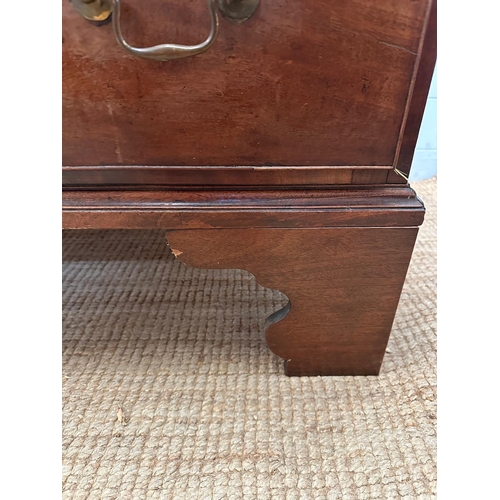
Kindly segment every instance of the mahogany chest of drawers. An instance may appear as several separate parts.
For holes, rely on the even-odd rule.
[[[220,0],[183,2],[176,0],[76,0],[63,2],[63,227],[68,228],[163,228],[175,257],[190,265],[207,268],[243,268],[253,273],[261,285],[283,291],[291,302],[267,320],[266,339],[271,350],[284,359],[288,375],[369,375],[379,371],[424,208],[407,180],[436,57],[436,3],[432,0]]]

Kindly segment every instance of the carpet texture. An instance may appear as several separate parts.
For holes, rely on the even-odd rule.
[[[248,272],[234,270],[200,270],[187,267],[170,256],[161,231],[65,231],[63,237],[63,499],[177,499],[181,500],[252,499],[267,500],[434,499],[436,487],[436,178],[413,184],[428,209],[425,222],[421,228],[380,375],[376,377],[331,377],[287,378],[283,373],[283,363],[266,348],[263,326],[266,317],[287,302],[280,292],[262,288]]]

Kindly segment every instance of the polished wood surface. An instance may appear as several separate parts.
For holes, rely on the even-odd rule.
[[[215,191],[193,190],[171,191],[95,191],[85,190],[63,192],[63,227],[75,229],[97,228],[106,229],[195,229],[218,228],[256,228],[361,227],[374,226],[379,227],[418,226],[423,222],[424,207],[413,190],[407,187],[387,187],[383,188],[368,188],[306,191],[298,190],[233,191],[227,190]]]
[[[87,187],[112,187],[116,189],[147,189],[191,187],[199,188],[205,186],[212,188],[216,186],[247,187],[319,187],[355,184],[385,184],[392,167],[345,168],[341,167],[229,167],[183,167],[175,166],[163,167],[141,166],[118,166],[96,167],[83,166],[81,167],[63,167],[63,186],[69,189]]]
[[[411,97],[408,107],[402,134],[400,139],[401,143],[398,149],[394,166],[400,171],[409,176],[415,149],[417,142],[422,119],[427,101],[428,92],[430,87],[435,65],[437,49],[437,5],[436,0],[433,0],[431,6],[429,17],[425,27],[421,50],[419,52],[419,58],[417,62],[417,70],[414,76],[414,83],[411,89]],[[388,173],[387,183],[403,183],[406,181],[400,176],[393,171]]]
[[[66,0],[63,5],[63,164],[67,166],[282,166],[393,166],[421,45],[421,39],[429,8],[429,0],[404,1],[400,0],[274,0],[262,1],[255,15],[244,24],[236,25],[222,19],[218,41],[206,53],[189,59],[167,62],[143,60],[125,53],[117,44],[110,25],[96,27],[81,18]],[[208,29],[206,1],[180,2],[173,0],[128,0],[124,3],[123,32],[130,41],[140,46],[164,42],[193,43],[203,39]]]
[[[321,229],[224,229],[171,231],[167,233],[168,241],[174,255],[186,264],[202,268],[226,269],[231,268],[245,269],[252,273],[261,285],[282,291],[290,300],[290,306],[272,316],[267,321],[266,341],[271,350],[286,361],[285,372],[292,376],[345,375],[377,375],[380,369],[417,233],[417,228],[327,228]]]

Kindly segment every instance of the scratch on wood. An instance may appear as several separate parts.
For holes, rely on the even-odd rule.
[[[110,103],[107,103],[107,107],[109,112],[109,114],[112,120],[116,130],[115,141],[115,152],[117,156],[118,163],[122,165],[123,161],[118,135],[118,128],[115,121],[114,113],[112,107]]]
[[[172,248],[171,249],[172,252],[176,258],[180,256],[183,252]]]

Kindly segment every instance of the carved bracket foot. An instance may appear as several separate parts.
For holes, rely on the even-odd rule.
[[[343,228],[298,229],[234,229],[176,230],[167,232],[169,244],[175,256],[187,264],[202,268],[244,269],[252,273],[261,285],[279,290],[287,295],[290,301],[289,305],[268,317],[266,337],[269,348],[276,354],[286,360],[286,374],[291,375],[377,375],[380,369],[417,233],[418,228]]]

